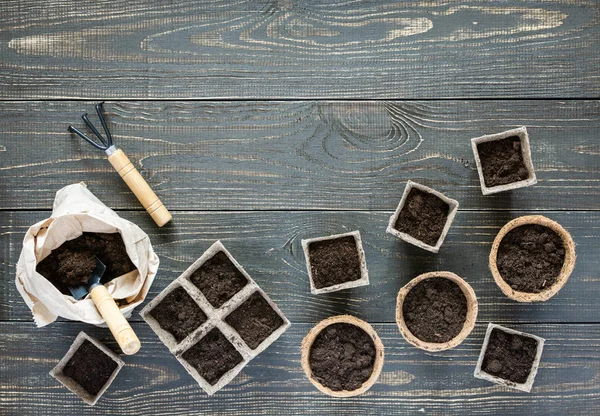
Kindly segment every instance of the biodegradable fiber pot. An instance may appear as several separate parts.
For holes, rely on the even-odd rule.
[[[80,332],[66,354],[54,368],[50,371],[50,375],[56,379],[85,402],[93,406],[110,386],[125,363],[112,351],[95,339],[83,332]]]
[[[532,161],[529,138],[526,127],[518,128],[495,134],[487,135],[471,139],[472,147],[479,177],[482,194],[487,195],[534,185],[537,181]]]
[[[474,327],[478,312],[478,302],[475,294],[472,288],[467,282],[457,275],[453,273],[445,271],[431,272],[420,275],[412,280],[399,291],[397,298],[396,317],[396,321],[400,331],[405,340],[414,346],[421,349],[432,352],[442,351],[456,347],[468,336]],[[409,292],[417,285],[425,280],[431,278],[442,278],[447,279],[455,283],[460,288],[466,299],[466,305],[467,309],[464,323],[462,328],[458,334],[448,341],[442,342],[428,342],[420,339],[411,332],[406,323],[403,308],[404,303]]]
[[[207,394],[212,395],[229,383],[250,361],[277,340],[291,324],[277,306],[257,284],[224,246],[221,242],[217,240],[204,254],[148,304],[140,313],[145,321]]]
[[[384,348],[380,339],[375,331],[370,324],[353,316],[347,315],[340,315],[325,319],[312,328],[303,340],[301,350],[301,365],[306,375],[311,382],[317,389],[326,394],[335,397],[350,397],[359,395],[370,389],[372,385],[376,382],[382,370],[384,359]],[[357,327],[363,331],[373,342],[375,350],[375,354],[372,372],[368,378],[358,388],[351,390],[333,390],[319,382],[313,374],[310,361],[311,350],[316,339],[325,329],[334,324],[349,324]]]
[[[390,217],[386,232],[414,245],[430,252],[437,253],[441,247],[458,210],[459,202],[433,189],[409,180],[406,186],[401,199],[394,214]]]
[[[474,373],[474,377],[526,392],[530,392],[532,388],[539,366],[545,340],[540,337],[511,329],[493,323],[489,323],[478,361]]]
[[[302,240],[301,243],[305,256],[311,291],[312,294],[321,294],[368,285],[369,279],[365,255],[359,230],[346,233]]]
[[[506,296],[518,302],[531,302],[546,301],[555,295],[566,283],[574,269],[576,259],[575,248],[575,244],[570,234],[558,223],[540,215],[534,215],[519,217],[508,222],[500,231],[493,242],[489,260],[489,266],[496,283]],[[564,262],[561,270],[554,283],[540,292],[536,293],[519,291],[514,289],[504,280],[499,271],[497,261],[499,249],[503,239],[509,232],[521,226],[526,225],[539,225],[548,228],[556,233],[561,238],[564,248]]]

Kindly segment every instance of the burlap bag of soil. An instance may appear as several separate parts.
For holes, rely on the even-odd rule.
[[[134,308],[143,302],[157,273],[159,262],[158,256],[153,251],[148,235],[136,225],[120,217],[113,211],[107,207],[88,190],[83,183],[66,186],[57,192],[51,217],[31,226],[24,237],[22,250],[17,264],[16,283],[17,289],[32,312],[36,325],[42,327],[55,321],[58,316],[68,319],[103,326],[104,320],[89,297],[76,301],[72,296],[64,294],[36,270],[37,264],[65,242],[79,237],[83,232],[110,233],[119,232],[123,240],[127,253],[136,269],[113,280],[105,285],[112,297],[117,300],[122,300],[120,308],[125,316],[129,317]]]
[[[307,377],[310,381],[317,389],[326,394],[333,397],[351,397],[359,395],[365,392],[371,388],[377,380],[383,367],[384,357],[384,347],[380,339],[375,331],[370,324],[351,315],[339,315],[323,320],[310,330],[302,342],[301,351],[301,365]],[[370,376],[358,389],[334,391],[320,383],[313,375],[310,364],[310,350],[317,336],[327,327],[337,323],[345,323],[357,326],[363,330],[373,341],[375,348],[375,361],[373,366],[373,370]]]
[[[415,347],[431,352],[447,350],[455,347],[462,343],[474,328],[478,312],[478,302],[475,294],[472,288],[467,282],[457,275],[451,272],[445,271],[437,271],[422,274],[413,279],[400,290],[397,296],[396,317],[396,321],[399,329],[405,340]],[[458,335],[446,342],[441,343],[427,342],[416,337],[408,328],[404,318],[403,307],[404,301],[407,295],[417,284],[426,279],[435,277],[449,279],[457,284],[460,288],[465,296],[467,303],[467,315],[462,329]]]
[[[495,282],[506,296],[518,302],[533,302],[546,301],[558,293],[568,280],[574,269],[576,260],[575,244],[570,234],[558,223],[540,215],[534,215],[519,217],[510,221],[500,230],[493,243],[489,258],[489,267],[491,271]],[[509,232],[517,227],[530,224],[548,227],[559,235],[563,243],[565,251],[565,259],[561,270],[555,282],[549,287],[538,293],[521,292],[514,289],[503,279],[498,269],[497,262],[498,250],[503,239]]]

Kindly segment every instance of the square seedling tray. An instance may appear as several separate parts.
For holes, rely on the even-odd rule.
[[[487,135],[471,139],[472,147],[477,167],[482,193],[486,195],[529,186],[537,183],[531,156],[529,137],[525,126],[496,134]],[[505,161],[500,158],[492,159],[495,152],[507,157]],[[494,182],[490,183],[486,182],[486,178]],[[515,180],[510,179],[517,176]]]
[[[530,392],[540,363],[544,342],[543,338],[494,324],[489,322],[482,348],[474,374],[478,378],[526,392]],[[513,373],[505,378],[489,373],[491,372],[499,374],[505,371]],[[529,369],[526,378],[522,373]],[[502,333],[507,334],[501,338],[497,337]],[[522,380],[515,380],[521,376]],[[507,377],[516,378],[512,380]]]
[[[125,363],[112,351],[96,340],[85,333],[80,332],[66,354],[50,372],[52,376],[89,405],[94,405],[114,380]]]
[[[362,242],[359,231],[353,232],[303,240],[301,242],[305,256],[312,294],[321,294],[370,284]]]
[[[211,396],[230,382],[250,360],[263,351],[285,332],[290,323],[279,309],[218,240],[205,253],[146,306],[140,313],[143,318],[201,387]]]
[[[399,204],[395,212],[390,218],[386,232],[391,234],[411,244],[434,253],[438,252],[445,238],[458,210],[459,203],[455,200],[447,197],[443,194],[428,187],[409,180],[406,186]],[[437,202],[444,203],[448,208],[445,222],[437,225],[440,229],[440,234],[436,241],[423,241],[407,232],[400,231],[398,221],[405,208],[409,208],[412,199],[417,197],[422,194],[426,194],[426,198],[433,199],[427,203],[434,208]],[[420,210],[416,212],[417,217],[410,212],[406,215],[407,224],[410,224],[411,229],[416,228],[415,232],[428,221],[430,224],[436,220],[430,218],[426,220],[419,215],[424,213]],[[431,229],[431,224],[425,228]]]

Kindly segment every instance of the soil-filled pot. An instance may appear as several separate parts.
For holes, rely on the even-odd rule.
[[[559,224],[546,217],[537,215],[516,218],[509,222],[500,230],[493,243],[489,259],[489,266],[496,283],[507,297],[520,302],[529,302],[546,301],[556,294],[566,283],[574,269],[576,257],[575,250],[575,244],[570,234]]]
[[[486,195],[529,186],[537,183],[532,161],[528,134],[525,126],[500,133],[483,136],[471,139],[472,147],[477,167],[482,193]]]
[[[369,279],[365,256],[359,230],[346,233],[302,240],[301,242],[305,256],[310,283],[311,293],[319,294],[368,285]]]
[[[540,337],[497,325],[489,323],[481,351],[474,374],[475,377],[530,393],[538,369],[545,340]]]
[[[113,381],[124,364],[122,360],[113,352],[95,339],[81,331],[66,354],[49,374],[56,379],[85,402],[90,405],[94,405],[104,393]]]
[[[396,320],[400,331],[405,340],[414,346],[427,351],[434,352],[453,348],[460,344],[470,333],[474,327],[478,312],[478,304],[475,293],[469,284],[454,273],[443,271],[422,274],[412,280],[400,290],[397,297]]]
[[[459,204],[456,200],[449,198],[443,194],[428,187],[409,180],[396,210],[390,218],[386,232],[418,247],[434,253],[438,252],[447,234],[457,212]]]
[[[350,397],[359,395],[367,391],[377,380],[382,370],[384,359],[384,347],[379,337],[370,324],[350,315],[340,315],[323,320],[310,330],[303,341],[301,351],[302,355],[301,360],[302,367],[306,375],[313,385],[322,392],[333,397]]]
[[[291,324],[282,312],[221,243],[217,240],[199,259],[149,303],[140,313],[143,318],[189,373],[210,396],[226,385],[256,356],[262,352],[285,332]]]

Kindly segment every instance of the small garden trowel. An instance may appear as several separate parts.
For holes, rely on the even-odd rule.
[[[100,283],[101,278],[107,268],[98,258],[96,265],[87,283],[75,286],[68,286],[73,297],[78,300],[82,299],[89,294],[100,314],[104,319],[114,337],[124,353],[128,355],[132,355],[139,351],[141,345],[139,340],[135,333],[104,285]]]

